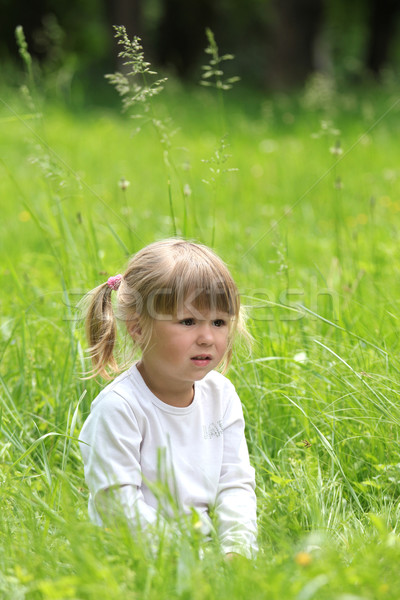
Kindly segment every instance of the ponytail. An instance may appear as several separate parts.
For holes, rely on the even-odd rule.
[[[106,379],[111,379],[106,367],[109,367],[113,373],[118,371],[118,366],[114,356],[114,349],[117,333],[116,321],[111,300],[111,296],[112,290],[107,283],[102,284],[87,294],[88,305],[85,324],[86,328],[86,335],[89,345],[88,351],[92,362],[93,368],[90,376],[93,377],[100,375]]]

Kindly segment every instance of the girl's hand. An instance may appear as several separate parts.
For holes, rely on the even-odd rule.
[[[228,562],[233,560],[237,557],[240,557],[240,554],[233,552],[229,552],[225,554],[225,558]]]

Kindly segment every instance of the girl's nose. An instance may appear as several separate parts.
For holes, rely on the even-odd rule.
[[[199,344],[204,345],[209,345],[213,342],[213,338],[211,328],[209,325],[202,325],[199,330],[198,334],[198,338],[197,340]]]

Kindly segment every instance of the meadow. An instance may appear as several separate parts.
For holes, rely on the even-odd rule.
[[[0,598],[16,600],[154,598],[210,599],[359,600],[399,599],[400,593],[399,483],[399,312],[400,282],[398,276],[400,208],[400,95],[395,83],[344,90],[327,79],[315,76],[303,92],[269,95],[235,86],[232,90],[184,86],[171,79],[159,95],[147,98],[145,117],[137,120],[121,112],[117,94],[114,106],[78,106],[49,86],[46,93],[28,72],[25,91],[4,85],[0,105],[1,291],[0,344],[0,453],[1,457]],[[257,474],[260,554],[253,562],[243,558],[227,563],[213,546],[199,559],[196,528],[182,523],[180,539],[165,541],[154,554],[147,540],[134,540],[122,523],[113,530],[98,529],[87,518],[87,493],[77,438],[92,401],[104,382],[82,378],[87,369],[83,325],[76,305],[85,292],[123,269],[130,255],[152,240],[178,235],[212,245],[230,267],[239,285],[254,343],[251,352],[238,348],[228,375],[239,391],[244,407],[251,458]]]

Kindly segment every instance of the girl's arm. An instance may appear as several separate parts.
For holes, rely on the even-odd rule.
[[[254,469],[250,465],[246,440],[244,433],[244,419],[240,400],[235,391],[233,393],[224,417],[224,447],[223,458],[216,502],[219,535],[222,547],[226,554],[237,553],[250,557],[254,555],[258,548],[256,541],[257,532],[255,484]]]
[[[89,508],[92,519],[98,523],[109,522],[122,510],[131,525],[143,528],[157,521],[157,510],[145,502],[141,489],[142,479],[140,461],[140,447],[142,436],[137,419],[128,403],[118,394],[111,392],[97,404],[85,423],[80,435],[80,446],[84,464],[85,477],[90,493]]]

